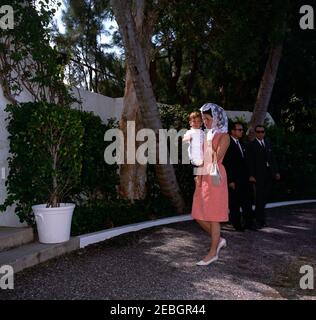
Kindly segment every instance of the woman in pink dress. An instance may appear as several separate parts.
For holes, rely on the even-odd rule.
[[[200,110],[202,113],[202,118],[207,131],[206,138],[204,145],[204,162],[203,166],[197,169],[197,174],[202,175],[201,183],[197,184],[193,198],[192,211],[192,216],[211,237],[211,246],[208,254],[196,265],[207,265],[217,260],[220,249],[226,246],[226,240],[220,237],[220,223],[228,221],[228,192],[226,172],[222,162],[224,156],[228,148],[230,141],[229,135],[227,134],[228,126],[228,120],[225,111],[218,105],[211,103],[206,103]],[[210,174],[212,160],[216,155],[221,177],[219,184],[214,183]]]

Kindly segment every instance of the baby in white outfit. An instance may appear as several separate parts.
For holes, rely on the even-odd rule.
[[[203,165],[203,151],[204,137],[204,133],[201,128],[202,122],[201,116],[199,112],[192,112],[189,117],[190,129],[185,134],[183,138],[183,142],[189,142],[189,149],[188,147],[189,158],[191,162],[194,167],[198,167]],[[201,181],[201,175],[196,175],[195,180],[200,187]]]

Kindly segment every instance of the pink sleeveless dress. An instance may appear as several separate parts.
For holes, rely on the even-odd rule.
[[[209,150],[211,149],[206,142],[204,144],[204,162],[205,174],[201,178],[201,186],[196,186],[195,192],[193,198],[192,210],[191,214],[193,219],[212,222],[224,222],[228,221],[228,191],[226,171],[222,163],[222,159],[217,161],[222,178],[220,183],[218,186],[214,186],[210,176],[208,173],[212,161]],[[216,150],[218,146],[219,140],[223,133],[216,133],[212,141],[213,150]]]

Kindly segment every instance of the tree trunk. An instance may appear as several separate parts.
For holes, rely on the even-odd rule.
[[[127,146],[127,142],[124,145],[124,164],[120,165],[120,182],[119,193],[121,197],[128,199],[132,201],[138,199],[144,199],[146,195],[146,165],[142,165],[137,162],[134,164],[126,164]],[[121,119],[120,120],[120,128],[124,135],[124,141],[127,141],[127,121],[135,121],[135,132],[143,128],[140,110],[130,72],[127,67],[124,100],[124,107]],[[139,142],[135,142],[136,150],[141,143]]]
[[[251,121],[249,132],[249,139],[252,140],[255,138],[255,134],[254,129],[256,125],[263,124],[265,119],[272,93],[278,69],[279,63],[281,58],[283,45],[282,43],[270,49],[269,55],[259,89]]]
[[[146,189],[147,167],[146,165],[142,165],[137,162],[134,164],[126,164],[127,146],[126,142],[124,145],[124,163],[120,167],[120,182],[119,193],[121,197],[128,199],[132,202],[137,199],[144,199],[146,196]],[[122,116],[120,120],[120,128],[124,135],[124,141],[127,141],[127,121],[135,121],[135,132],[143,128],[142,119],[132,77],[128,66],[126,69],[126,76],[123,109]],[[147,66],[149,66],[149,62],[150,48],[148,39],[152,32],[150,24],[144,25],[144,0],[138,1],[138,5],[134,9],[134,13],[137,35],[142,43]],[[141,142],[135,141],[135,148],[137,149]]]
[[[162,126],[157,106],[157,104],[152,87],[147,63],[143,48],[138,38],[134,19],[132,15],[131,4],[130,0],[128,2],[121,0],[113,0],[111,1],[114,12],[123,40],[124,45],[126,52],[127,61],[133,82],[144,126],[155,131],[157,143],[156,144],[157,151],[159,150],[158,141],[158,133]],[[156,167],[156,172],[158,180],[162,193],[168,197],[178,213],[184,213],[184,201],[180,194],[180,190],[176,178],[173,166],[169,164],[165,165],[158,165]],[[137,8],[139,4],[138,0],[134,4]]]

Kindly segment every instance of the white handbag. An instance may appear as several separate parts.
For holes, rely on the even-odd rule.
[[[210,169],[210,174],[212,182],[214,186],[218,186],[220,183],[222,178],[217,161],[217,155],[215,151],[212,163]]]

